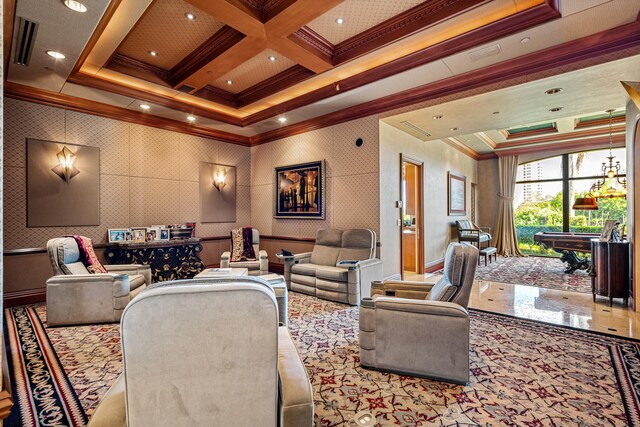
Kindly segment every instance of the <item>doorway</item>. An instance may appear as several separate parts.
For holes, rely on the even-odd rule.
[[[420,274],[424,274],[423,198],[423,162],[403,155],[401,155],[401,187],[400,192],[402,201],[400,210],[401,216],[401,266],[402,278],[404,279],[405,273]]]

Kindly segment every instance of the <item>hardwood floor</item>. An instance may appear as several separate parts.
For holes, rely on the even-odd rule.
[[[469,306],[476,309],[514,316],[539,321],[632,338],[640,339],[640,313],[635,312],[630,308],[625,307],[620,299],[614,300],[613,307],[609,307],[608,299],[598,296],[594,304],[591,294],[559,290],[546,289],[523,285],[501,283],[477,280],[473,286]],[[430,274],[412,276],[407,274],[405,280],[424,280],[430,282],[437,280],[438,276]]]

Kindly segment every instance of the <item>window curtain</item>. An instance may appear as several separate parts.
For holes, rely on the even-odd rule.
[[[497,253],[504,256],[523,256],[518,247],[518,242],[516,233],[513,204],[518,164],[518,156],[506,156],[498,158],[499,172],[499,206],[497,220],[494,232],[495,245],[497,249]]]

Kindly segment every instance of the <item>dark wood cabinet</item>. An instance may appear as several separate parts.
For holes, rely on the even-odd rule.
[[[612,305],[613,298],[622,298],[626,307],[631,294],[630,283],[630,243],[627,241],[616,241],[604,242],[592,238],[591,243],[592,265],[590,273],[592,284],[592,290],[594,303],[596,299],[596,295],[601,296],[608,297],[610,305]]]

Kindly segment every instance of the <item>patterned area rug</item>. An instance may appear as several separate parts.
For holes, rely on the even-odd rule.
[[[540,257],[504,257],[498,256],[497,260],[485,267],[483,257],[476,273],[476,279],[481,280],[515,284],[520,284],[552,289],[591,293],[591,279],[585,271],[579,270],[571,274],[564,274],[565,265],[558,258]]]
[[[5,310],[5,342],[10,375],[12,380],[12,393],[14,404],[10,415],[4,422],[4,426],[18,427],[61,426],[86,426],[87,418],[70,382],[48,338],[40,319],[32,307],[15,307]]]
[[[609,347],[612,361],[619,387],[623,400],[628,419],[628,426],[640,426],[640,347],[636,344],[629,344],[627,345],[618,345]]]
[[[430,380],[361,369],[359,362],[357,307],[351,307],[292,292],[289,296],[290,329],[308,372],[314,391],[316,426],[344,426],[358,411],[369,410],[375,415],[379,426],[395,425],[406,426],[434,425],[441,426],[473,425],[564,426],[621,426],[627,423],[624,405],[619,392],[608,349],[612,345],[628,345],[634,341],[475,311],[471,311],[471,383],[466,387]],[[47,330],[73,385],[76,389],[86,412],[91,413],[121,369],[118,340],[118,325],[80,326]],[[44,319],[46,315],[43,305],[36,309]]]

